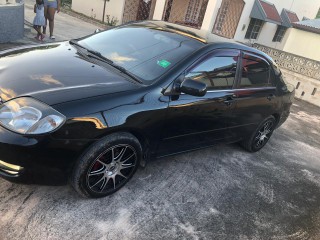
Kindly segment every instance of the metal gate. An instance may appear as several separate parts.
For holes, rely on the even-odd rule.
[[[200,29],[202,25],[207,8],[208,2],[208,0],[167,0],[166,2],[165,11],[163,15],[163,20],[166,21],[186,26]]]
[[[217,16],[216,19],[213,29],[212,33],[228,38],[234,38],[238,25],[245,3],[243,0],[223,0]]]
[[[157,0],[125,0],[125,3],[123,17],[122,23],[126,23],[131,21],[135,21],[152,19],[153,17],[155,7],[156,3]]]

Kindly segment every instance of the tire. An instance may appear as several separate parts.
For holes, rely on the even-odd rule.
[[[256,129],[251,135],[251,136],[239,143],[246,150],[250,152],[256,152],[262,149],[266,144],[269,140],[276,126],[276,121],[274,117],[273,116],[269,116],[269,117],[262,121]]]
[[[74,189],[80,194],[85,197],[98,198],[107,196],[117,191],[125,185],[135,173],[142,157],[142,148],[137,138],[132,135],[133,134],[122,132],[124,133],[117,133],[109,135],[99,141],[88,148],[77,161],[74,167],[70,178],[70,182]]]

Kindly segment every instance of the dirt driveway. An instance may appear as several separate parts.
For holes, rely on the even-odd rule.
[[[211,148],[151,162],[146,169],[140,169],[134,177],[122,190],[110,197],[96,200],[81,199],[69,186],[56,187],[16,185],[0,179],[0,239],[149,239],[320,239],[320,109],[302,102],[295,102],[290,118],[281,128],[276,131],[268,145],[260,153],[250,154],[242,150],[237,144],[216,146]]]

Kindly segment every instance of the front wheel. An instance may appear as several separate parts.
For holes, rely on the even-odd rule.
[[[112,134],[104,138],[92,146],[80,157],[73,170],[71,178],[71,184],[77,192],[86,197],[94,197],[94,198],[107,196],[117,191],[126,184],[133,175],[137,169],[142,155],[142,148],[137,138],[128,133],[115,133],[117,134]]]
[[[276,121],[274,117],[272,116],[267,117],[262,123],[260,123],[256,130],[251,134],[251,136],[241,142],[240,143],[243,148],[250,152],[256,152],[263,148],[269,140],[276,126]]]

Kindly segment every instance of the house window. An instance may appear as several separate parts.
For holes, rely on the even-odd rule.
[[[287,29],[286,27],[282,26],[278,26],[278,27],[273,39],[273,42],[281,42],[284,36]]]
[[[228,38],[233,38],[237,29],[238,24],[245,4],[246,3],[242,0],[223,0],[217,16],[216,19],[212,32],[215,34]]]
[[[261,20],[253,18],[251,18],[251,20],[245,36],[246,39],[257,39],[258,36],[260,32],[264,22]]]
[[[198,23],[198,19],[200,11],[200,0],[190,0],[187,11],[185,18],[185,21],[191,23]]]
[[[230,2],[228,1],[226,2],[222,2],[224,3],[223,6],[221,6],[219,14],[217,23],[216,28],[217,31],[222,31],[223,24],[225,20],[228,10]]]
[[[207,8],[208,2],[210,0],[167,0],[166,2],[166,6],[165,11],[163,15],[163,20],[173,23],[200,29],[202,25]]]

